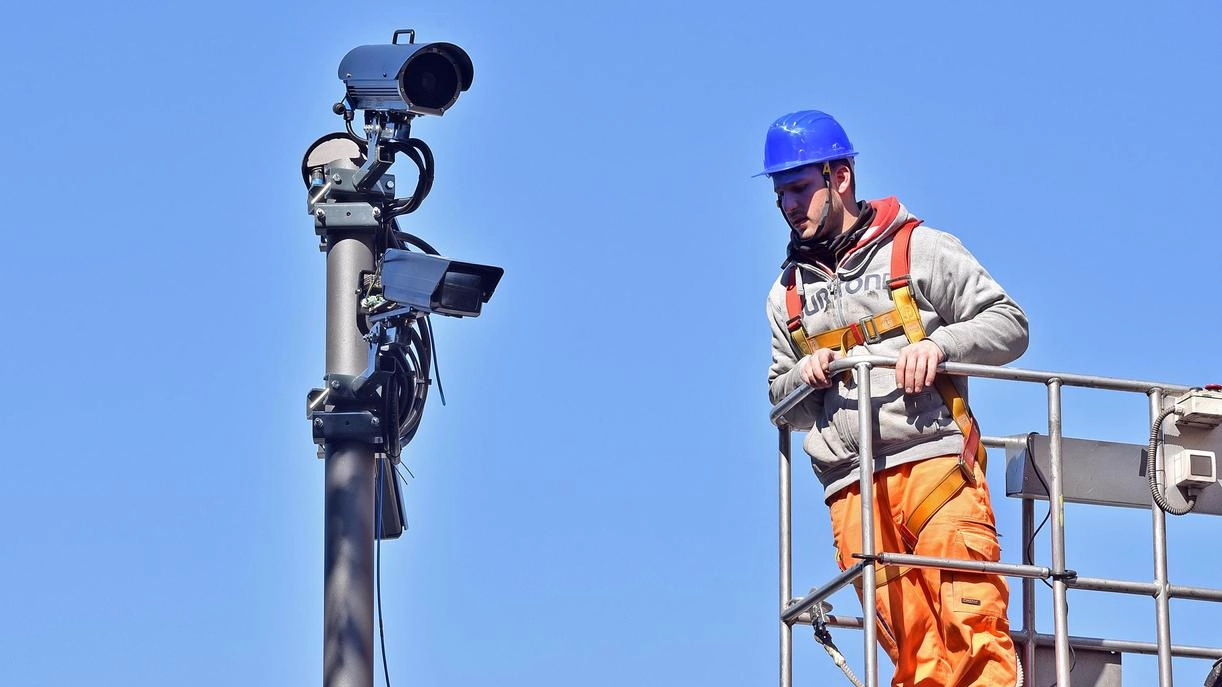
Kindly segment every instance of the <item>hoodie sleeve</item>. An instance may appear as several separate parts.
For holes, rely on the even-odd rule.
[[[1017,359],[1026,350],[1028,343],[1028,322],[1025,313],[955,236],[935,230],[932,241],[922,242],[931,249],[919,258],[915,233],[913,244],[913,272],[917,280],[917,287],[944,324],[928,331],[928,336],[945,352],[947,361],[992,365],[1004,365]],[[918,270],[917,259],[923,259],[929,266],[928,271]]]
[[[772,361],[768,372],[769,394],[771,403],[775,405],[793,391],[804,384],[796,367],[800,358],[795,349],[785,324],[787,319],[784,301],[784,288],[777,282],[770,293],[767,304],[767,311],[772,333]],[[814,424],[817,417],[821,414],[822,394],[817,392],[810,395],[786,415],[786,420],[793,429],[800,431],[809,430]]]

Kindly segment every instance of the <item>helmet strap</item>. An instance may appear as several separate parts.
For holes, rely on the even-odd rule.
[[[823,162],[822,174],[823,180],[828,193],[821,215],[816,227],[815,236],[823,231],[831,208],[831,196],[833,191],[831,184],[831,169],[830,162]]]
[[[831,181],[831,167],[830,162],[824,162],[822,169],[822,176],[825,187],[828,191],[828,195],[821,213],[820,218],[816,226],[815,235],[821,233],[830,211],[832,190]],[[783,208],[780,194],[777,194],[776,205],[781,212],[786,224],[793,228]]]

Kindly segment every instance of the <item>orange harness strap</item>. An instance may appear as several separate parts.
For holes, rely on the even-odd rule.
[[[787,314],[788,319],[786,325],[792,341],[802,356],[810,355],[814,351],[801,320],[803,310],[800,295],[797,288],[797,267],[791,264],[785,271],[782,277],[782,282],[786,290],[785,294]]]

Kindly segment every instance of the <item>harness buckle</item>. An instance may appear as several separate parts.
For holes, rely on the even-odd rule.
[[[857,323],[857,327],[862,343],[875,344],[881,341],[882,337],[878,330],[878,327],[871,315],[860,319]]]
[[[901,516],[896,522],[901,539],[906,549],[906,553],[913,554],[919,541],[917,534],[911,531],[907,524],[902,512]]]
[[[911,274],[906,274],[900,276],[894,277],[888,280],[887,285],[889,290],[894,291],[905,286],[911,285]]]
[[[966,482],[969,486],[975,487],[977,482],[972,465],[969,465],[968,461],[964,459],[963,455],[961,454],[958,460],[958,466],[963,475]]]

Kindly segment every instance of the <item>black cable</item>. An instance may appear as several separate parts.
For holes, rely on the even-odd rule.
[[[409,468],[401,464],[395,467],[397,473],[399,477],[402,481],[405,486],[409,485],[409,483],[399,470],[401,468],[408,473],[408,475],[414,478],[414,473],[411,472]]]
[[[427,315],[424,320],[429,342],[429,346],[432,352],[433,360],[433,370],[436,378],[439,395],[443,406],[446,405],[444,390],[442,385],[436,349],[430,320]]]
[[[385,452],[390,459],[395,462],[399,461],[402,448],[401,435],[399,431],[402,388],[402,381],[397,371],[388,378],[385,387],[384,400],[385,416]]]
[[[1039,525],[1033,533],[1031,538],[1027,543],[1027,548],[1026,552],[1028,560],[1028,564],[1034,565],[1034,559],[1032,551],[1034,541],[1039,532],[1049,520],[1051,512],[1050,509],[1045,515]],[[1040,582],[1050,589],[1052,589],[1052,584],[1048,582],[1048,580],[1040,578]]]
[[[1071,659],[1069,670],[1070,674],[1076,667],[1076,652],[1074,648],[1071,643],[1068,648],[1069,648]],[[1047,687],[1058,687],[1056,680],[1054,678],[1054,682]],[[1068,602],[1066,602],[1066,610],[1068,614]]]
[[[1182,507],[1176,507],[1169,502],[1163,492],[1164,486],[1161,490],[1157,482],[1156,459],[1162,424],[1167,417],[1175,412],[1174,405],[1160,412],[1152,424],[1147,451],[1147,475],[1151,494],[1157,506],[1166,513],[1177,516],[1184,515],[1194,510],[1198,496],[1194,493],[1190,493],[1186,498],[1186,505]],[[1164,473],[1167,468],[1164,460]]]
[[[1026,436],[1026,452],[1033,471],[1043,487],[1049,501],[1049,507],[1044,517],[1025,544],[1025,564],[1034,565],[1034,560],[1033,548],[1035,539],[1044,526],[1049,521],[1052,509],[1050,488],[1034,459],[1034,438],[1038,433],[1032,432]],[[1041,582],[1051,590],[1052,585],[1045,579],[1041,578]]]
[[[417,167],[419,171],[414,192],[409,196],[391,203],[387,209],[387,215],[391,218],[410,213],[418,209],[430,192],[435,178],[434,168],[435,160],[430,149],[423,140],[415,138],[411,138],[406,141],[397,141],[389,142],[385,145],[396,153],[402,153],[410,159]]]
[[[427,397],[429,374],[428,362],[430,351],[425,341],[417,330],[417,324],[413,323],[399,329],[396,333],[397,344],[393,360],[398,378],[407,381],[408,388],[400,396],[400,413],[396,427],[402,443],[407,443],[413,438],[422,418],[423,410]]]
[[[390,378],[382,385],[381,416],[384,421],[384,452],[397,464],[403,446],[411,441],[421,422],[430,382],[430,364],[434,357],[429,338],[421,330],[428,326],[423,319],[407,319],[392,327],[394,336],[387,341],[388,330],[382,330],[382,342],[378,346],[378,369]]]
[[[414,205],[413,210],[421,204],[431,191],[435,177],[435,159],[428,145],[422,139],[412,138],[408,140],[409,148],[409,155],[422,171],[417,183],[417,191],[413,196]],[[419,153],[418,159],[414,153]]]
[[[368,139],[358,136],[352,128],[352,119],[345,115],[345,127],[348,134],[352,139],[364,145],[368,145]]]
[[[422,239],[399,228],[396,221],[395,234],[396,238],[402,242],[410,244],[418,248],[423,252],[430,255],[440,255],[439,251],[431,245]]]

